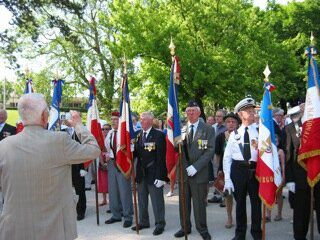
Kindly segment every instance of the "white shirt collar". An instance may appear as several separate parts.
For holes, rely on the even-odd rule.
[[[143,130],[142,129],[144,135],[144,132],[146,132],[146,138],[147,138],[150,132],[152,127],[151,127],[145,131]]]
[[[198,118],[197,122],[193,123],[193,124],[188,121],[187,125],[188,123],[188,128],[190,128],[192,124],[194,126],[194,130],[197,129],[197,128],[199,124],[199,120]]]

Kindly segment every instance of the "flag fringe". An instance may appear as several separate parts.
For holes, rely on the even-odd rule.
[[[308,158],[313,157],[319,155],[320,155],[320,149],[315,149],[317,150],[314,150],[300,154],[298,156],[298,161],[301,166],[305,168],[305,163],[302,161]]]
[[[264,199],[260,193],[259,192],[259,196],[262,202],[267,208],[271,210],[275,204],[275,200],[272,205],[268,204],[266,200]]]
[[[116,163],[118,168],[122,173],[125,177],[127,179],[129,179],[131,175],[132,165],[131,159],[127,157],[127,159],[126,157],[128,163],[130,163],[130,166],[127,172],[124,172],[123,170],[118,163]]]
[[[313,180],[311,180],[308,176],[307,178],[308,184],[309,182],[310,187],[314,187],[318,182],[320,179],[320,174],[319,172]]]

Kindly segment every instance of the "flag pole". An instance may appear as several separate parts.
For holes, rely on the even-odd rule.
[[[95,197],[96,211],[96,215],[97,225],[99,226],[100,221],[99,220],[99,211],[98,196],[98,186],[97,184],[98,180],[97,171],[98,173],[97,160],[96,158],[93,165],[94,165],[95,172],[94,170],[95,176]],[[100,158],[99,156],[98,160]]]
[[[182,144],[180,143],[178,144],[179,152],[179,160],[178,158],[179,163],[179,167],[180,183],[180,189],[181,191],[179,195],[179,199],[181,196],[182,210],[182,215],[183,225],[185,240],[188,240],[187,228],[186,221],[186,207],[185,198],[184,179],[183,171],[182,156],[181,158],[182,152]],[[171,41],[169,46],[171,57],[172,55],[172,62],[176,61],[175,60],[175,46],[173,43],[172,38],[171,36]]]
[[[312,185],[311,189],[310,206],[310,240],[314,240],[314,188]]]
[[[262,240],[265,240],[266,238],[266,206],[263,202],[263,216],[262,231]]]
[[[131,171],[131,179],[133,191],[133,195],[134,209],[134,215],[136,230],[136,232],[139,236],[139,231],[138,216],[137,199],[136,182],[134,167],[134,158],[132,153],[131,152],[132,156],[132,161],[131,166],[132,164]],[[126,59],[124,54],[123,61],[123,74],[125,75],[127,74]]]

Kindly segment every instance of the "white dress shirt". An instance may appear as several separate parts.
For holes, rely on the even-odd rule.
[[[197,128],[199,124],[199,120],[198,118],[197,122],[193,123],[193,124],[188,121],[187,126],[188,126],[188,130],[187,134],[189,134],[191,130],[191,125],[193,125],[193,137],[194,139]]]
[[[244,140],[245,126],[241,125],[237,131],[239,133],[235,135],[235,131],[231,132],[229,139],[226,146],[223,158],[223,169],[225,176],[226,179],[230,178],[230,171],[231,165],[233,160],[240,161],[244,161],[243,153],[241,152],[239,144],[240,142],[244,147]],[[250,157],[249,161],[257,162],[258,152],[258,131],[255,124],[251,124],[248,128],[249,137],[250,141],[251,159]]]

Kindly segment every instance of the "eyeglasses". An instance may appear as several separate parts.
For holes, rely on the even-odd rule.
[[[106,128],[102,128],[103,131],[107,131],[111,129]]]

